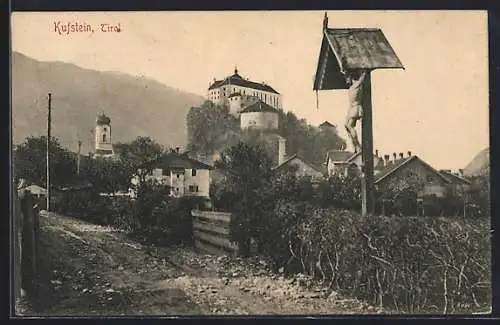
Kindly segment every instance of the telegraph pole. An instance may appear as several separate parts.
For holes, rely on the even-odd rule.
[[[47,129],[47,133],[46,154],[46,196],[47,194],[46,200],[46,204],[47,214],[49,213],[50,209],[50,158],[49,160],[50,153],[51,127],[51,93],[48,93],[48,108]]]
[[[77,162],[77,175],[80,175],[80,161],[82,141],[80,140],[78,140],[78,145]]]

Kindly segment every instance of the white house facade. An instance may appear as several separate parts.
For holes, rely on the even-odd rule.
[[[147,166],[151,169],[151,173],[146,176],[146,180],[154,180],[169,187],[171,195],[175,197],[190,196],[209,197],[210,177],[210,171],[212,167],[203,163],[188,157],[187,155],[176,153],[169,153],[156,161],[152,162]],[[135,176],[131,181],[133,185],[137,185],[139,181],[139,177]]]
[[[208,89],[207,98],[211,101],[218,105],[225,104],[230,105],[230,96],[234,94],[239,94],[242,96],[249,96],[254,97],[275,108],[278,109],[282,108],[282,95],[265,83],[261,83],[250,81],[249,79],[245,79],[239,74],[237,69],[235,69],[234,74],[222,80],[214,80],[210,85]]]

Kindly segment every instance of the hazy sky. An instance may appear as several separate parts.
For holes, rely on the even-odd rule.
[[[116,71],[155,79],[167,85],[205,96],[210,81],[215,77],[220,79],[233,73],[236,64],[242,76],[258,82],[265,81],[283,95],[284,108],[316,125],[325,120],[338,125],[341,135],[347,139],[343,124],[347,110],[347,95],[345,91],[320,91],[319,96],[319,110],[316,109],[316,97],[312,87],[322,36],[322,23],[324,12],[308,11],[228,12],[188,12],[14,13],[12,19],[12,49],[38,60],[71,62],[85,68]],[[477,153],[489,145],[487,17],[486,11],[330,11],[328,15],[330,28],[361,27],[380,27],[407,70],[376,70],[372,75],[373,124],[374,146],[381,154],[412,151],[436,168],[462,169]],[[95,33],[74,33],[63,35],[56,34],[54,23],[76,22],[91,24],[95,29]],[[100,24],[119,24],[122,29],[120,33],[99,33]]]

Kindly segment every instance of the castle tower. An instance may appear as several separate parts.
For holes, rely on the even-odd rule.
[[[111,135],[111,131],[110,118],[103,113],[102,113],[96,118],[95,135],[95,156],[113,156],[113,149]]]
[[[232,115],[238,117],[243,108],[243,102],[244,100],[242,95],[238,92],[232,94],[228,96],[229,104],[229,110]]]

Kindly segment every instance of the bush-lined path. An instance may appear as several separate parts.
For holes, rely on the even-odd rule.
[[[42,299],[38,299],[37,314],[58,316],[69,315],[215,315],[346,314],[374,314],[381,311],[354,299],[346,299],[330,290],[310,285],[305,277],[284,278],[270,272],[265,261],[258,258],[245,259],[200,255],[187,248],[161,249],[140,245],[126,238],[124,234],[109,228],[90,224],[80,220],[53,214],[47,215],[42,213],[40,224],[41,280],[43,284],[41,294]]]

